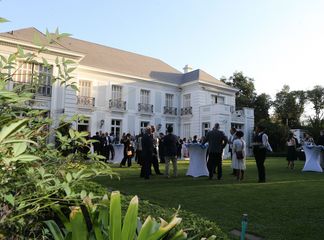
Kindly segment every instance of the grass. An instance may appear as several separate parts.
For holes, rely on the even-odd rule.
[[[130,168],[120,168],[113,166],[115,172],[120,173],[121,179],[109,179],[104,177],[98,178],[98,182],[107,187],[118,190],[129,195],[137,195],[141,198],[164,207],[177,208],[180,204],[182,209],[189,211],[215,222],[225,233],[235,228],[240,228],[241,217],[243,213],[248,213],[248,232],[262,236],[266,239],[304,239],[324,239],[324,231],[322,231],[324,223],[324,174],[311,172],[301,172],[304,162],[297,161],[294,170],[287,169],[285,158],[267,158],[266,167],[267,183],[257,183],[257,174],[255,162],[251,159],[247,161],[246,179],[240,183],[236,182],[231,175],[230,161],[225,160],[223,164],[223,180],[207,180],[207,177],[193,178],[185,175],[188,165],[188,161],[182,161],[178,163],[180,177],[167,179],[162,176],[153,176],[149,181],[139,178],[139,168],[136,164]],[[164,171],[164,165],[160,163],[160,169]]]

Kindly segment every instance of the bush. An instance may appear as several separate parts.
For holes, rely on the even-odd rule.
[[[228,239],[227,235],[214,223],[199,216],[190,212],[181,209],[177,212],[182,219],[182,221],[176,229],[177,230],[183,229],[188,235],[188,238],[200,239],[200,238],[208,236],[215,235],[217,239]],[[165,208],[155,204],[150,203],[149,201],[140,199],[139,208],[139,216],[141,220],[146,219],[148,215],[154,216],[158,216],[169,221],[171,220],[170,217],[178,210],[176,209]],[[96,195],[101,196],[107,193],[108,190],[101,185],[97,183],[88,181],[82,184],[82,188],[81,186],[76,187],[79,189],[86,189],[90,190]],[[128,204],[132,197],[126,195],[122,195],[122,211],[125,215],[127,208]]]
[[[89,133],[75,131],[74,129],[69,129],[67,134],[63,135],[54,128],[49,128],[52,124],[52,119],[46,116],[46,111],[33,109],[30,105],[42,80],[42,76],[35,74],[33,81],[28,84],[15,86],[11,92],[7,88],[8,84],[12,81],[14,72],[23,66],[22,62],[36,62],[46,49],[41,46],[39,50],[26,52],[19,46],[17,51],[7,56],[0,56],[0,239],[41,238],[42,230],[41,221],[52,216],[51,206],[58,204],[76,204],[81,203],[80,196],[82,192],[76,192],[72,190],[78,182],[88,180],[99,175],[114,175],[110,167],[99,161],[101,157],[88,151],[84,154],[87,161],[83,161],[81,155],[70,151],[80,148],[89,150],[89,146],[92,141],[85,138]],[[68,87],[75,88],[70,75],[74,68],[69,67],[73,61],[58,57],[54,63],[59,70],[59,76],[52,76],[53,80]],[[58,145],[48,144],[48,136],[57,135]],[[57,33],[53,35],[47,32],[47,37],[55,42],[61,35]],[[76,115],[63,124],[68,124],[77,120],[81,117]],[[43,57],[40,64],[49,68],[51,67]],[[63,150],[69,154],[63,155]],[[93,196],[89,192],[89,197]]]

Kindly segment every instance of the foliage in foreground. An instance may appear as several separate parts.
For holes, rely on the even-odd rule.
[[[95,239],[99,240],[103,239],[118,240],[123,239],[152,240],[165,239],[176,240],[187,239],[187,235],[183,230],[173,231],[176,226],[180,224],[182,218],[178,218],[176,214],[174,215],[169,223],[160,218],[160,223],[150,216],[147,217],[143,225],[138,220],[138,200],[137,196],[133,197],[131,201],[122,222],[121,199],[119,192],[112,192],[110,202],[108,199],[107,195],[97,204],[93,204],[89,198],[84,198],[84,207],[75,207],[71,210],[69,219],[62,213],[60,206],[55,209],[64,225],[63,232],[56,223],[52,220],[45,222],[55,240],[72,239],[84,240],[89,239]],[[214,235],[207,239],[211,240],[216,238]]]
[[[173,219],[169,217],[174,215],[176,211],[182,220],[180,224],[175,227],[175,230],[178,231],[182,229],[187,233],[188,239],[200,239],[206,236],[210,236],[215,235],[217,240],[224,240],[228,239],[227,235],[213,222],[203,218],[191,212],[181,209],[167,208],[154,204],[142,199],[140,202],[138,210],[138,215],[141,220],[147,219],[147,216],[159,216],[167,221],[171,221]],[[80,186],[75,187],[78,189],[87,189],[88,191],[92,191],[95,195],[102,196],[106,194],[107,190],[100,184],[93,182],[87,182]],[[128,203],[131,201],[132,197],[127,195],[121,195],[121,202],[122,214],[125,215],[127,210]]]
[[[41,73],[25,77],[32,77],[31,83],[25,84],[17,84],[10,92],[6,87],[11,84],[15,74],[24,63],[37,63],[50,68],[54,67],[41,57],[46,48],[41,47],[34,51],[26,52],[19,46],[17,51],[7,56],[0,55],[0,238],[12,239],[23,238],[40,238],[42,227],[41,221],[52,216],[51,206],[58,204],[80,204],[82,192],[73,191],[74,186],[81,182],[86,181],[100,175],[114,175],[109,166],[98,161],[100,156],[89,153],[89,147],[92,141],[86,138],[87,134],[70,129],[66,136],[62,136],[53,126],[52,120],[46,116],[46,111],[33,109],[32,104],[39,88],[42,84],[43,77]],[[76,88],[71,82],[72,77],[70,75],[74,68],[68,66],[74,62],[63,58],[56,58],[55,65],[59,70],[59,76],[52,76],[52,80],[69,87]],[[48,137],[58,135],[57,146],[48,143]],[[53,35],[47,33],[48,41],[54,41],[61,36],[57,33]],[[67,120],[63,125],[79,120],[79,115]],[[88,197],[93,197],[93,193],[89,193]],[[63,127],[60,124],[57,128]]]

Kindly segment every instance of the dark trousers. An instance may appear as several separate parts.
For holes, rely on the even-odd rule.
[[[145,179],[149,179],[149,177],[151,173],[151,159],[150,159],[146,157],[142,157],[142,165],[141,170],[140,177],[144,177]]]
[[[143,163],[142,158],[141,154],[142,156],[142,151],[137,149],[136,152],[136,154],[135,161],[140,165],[144,164]]]
[[[115,153],[113,145],[109,144],[108,147],[108,160],[110,156],[111,153],[111,160],[115,159],[114,158]]]
[[[109,149],[108,145],[105,145],[103,149],[104,153],[104,157],[105,155],[107,162],[109,159]]]
[[[212,178],[214,173],[217,167],[217,178],[220,179],[222,178],[222,153],[214,153],[210,152],[209,154],[208,163],[207,161],[207,166],[209,173],[209,178]]]
[[[130,167],[131,165],[132,156],[127,156],[127,154],[124,154],[124,156],[120,164],[120,166],[125,166],[125,165],[127,161],[127,166]]]
[[[266,150],[264,149],[259,149],[254,152],[257,167],[258,173],[259,182],[264,182],[266,180],[265,169],[264,163],[266,158]]]
[[[153,154],[152,160],[152,164],[155,172],[157,174],[161,174],[160,169],[159,171],[159,166],[158,159],[156,154]]]

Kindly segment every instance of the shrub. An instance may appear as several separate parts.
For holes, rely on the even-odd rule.
[[[76,192],[72,190],[78,182],[88,180],[99,175],[108,175],[113,176],[114,174],[108,166],[98,161],[102,157],[87,152],[85,156],[73,153],[73,148],[88,148],[92,141],[86,138],[87,133],[78,132],[70,128],[68,134],[63,136],[55,129],[49,128],[52,123],[51,119],[45,115],[45,111],[32,109],[30,105],[41,80],[41,75],[33,76],[33,82],[25,87],[20,86],[14,87],[13,91],[8,91],[7,86],[13,77],[13,72],[22,67],[17,62],[35,62],[37,56],[47,50],[41,46],[37,52],[26,52],[19,46],[17,51],[7,56],[0,56],[0,238],[15,238],[24,237],[37,238],[42,234],[40,222],[48,217],[53,217],[50,207],[58,203],[63,204],[79,203],[82,192]],[[54,80],[71,88],[76,88],[69,80],[73,79],[70,75],[73,70],[69,66],[72,62],[63,58],[56,58],[56,65],[59,69],[59,76],[52,76]],[[48,144],[48,137],[56,134],[58,138],[58,145]],[[57,33],[53,34],[47,33],[50,42],[62,36]],[[76,116],[66,121],[69,123],[77,120],[81,116]],[[49,67],[47,61],[43,59],[42,64]],[[61,153],[66,149],[69,153],[65,155]],[[86,157],[86,161],[81,159]]]
[[[155,204],[150,203],[149,201],[140,199],[139,206],[139,211],[138,215],[141,220],[147,219],[147,216],[159,216],[168,221],[170,221],[175,212],[178,212],[178,214],[182,219],[181,223],[174,229],[178,231],[178,230],[182,229],[188,234],[188,238],[199,239],[205,236],[215,235],[217,239],[228,239],[227,235],[214,223],[199,216],[190,212],[180,209],[179,210],[175,209],[165,208]],[[81,186],[77,186],[78,189],[85,189],[89,191],[91,190],[95,195],[102,196],[106,194],[107,190],[103,186],[99,184],[94,182],[89,181],[82,184],[82,188]],[[121,195],[122,205],[122,213],[125,214],[127,209],[128,204],[131,200],[132,197],[127,195]]]

